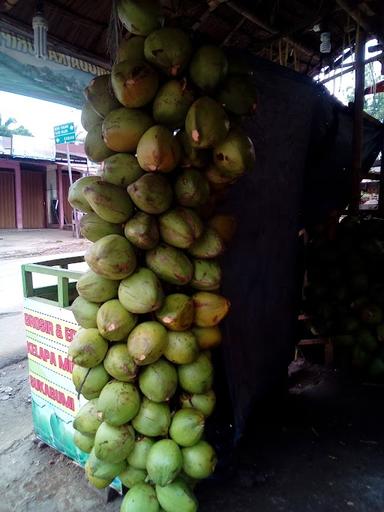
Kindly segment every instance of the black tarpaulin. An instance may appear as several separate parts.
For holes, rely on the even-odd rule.
[[[352,113],[331,97],[324,87],[297,73],[258,58],[250,58],[259,95],[258,113],[245,121],[244,127],[254,142],[256,154],[256,167],[236,183],[222,207],[223,211],[232,213],[237,217],[238,229],[230,249],[223,258],[223,294],[231,299],[231,312],[223,324],[224,338],[222,353],[226,380],[232,403],[235,439],[241,436],[252,408],[273,389],[286,383],[287,367],[292,358],[295,341],[295,331],[298,308],[297,291],[298,231],[308,219],[347,201],[352,138]],[[382,127],[365,122],[364,166],[372,164],[380,150]],[[339,184],[335,190],[334,181]]]

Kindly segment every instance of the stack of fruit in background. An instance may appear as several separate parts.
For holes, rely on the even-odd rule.
[[[384,221],[379,219],[347,216],[329,232],[322,226],[316,230],[308,248],[308,284],[304,291],[305,299],[304,308],[311,316],[312,331],[332,338],[336,352],[336,361],[345,367],[372,381],[384,381]]]
[[[216,465],[216,452],[204,438],[205,421],[214,410],[216,398],[212,388],[214,373],[210,351],[221,343],[220,323],[229,311],[229,301],[219,293],[222,274],[219,259],[234,234],[236,222],[231,214],[215,214],[215,207],[228,189],[245,171],[253,169],[255,158],[253,144],[240,127],[242,115],[253,114],[257,96],[248,76],[230,75],[228,60],[222,48],[208,45],[194,49],[188,34],[175,27],[162,27],[163,20],[157,2],[122,0],[117,4],[119,18],[130,33],[122,41],[111,74],[92,80],[85,92],[87,100],[83,110],[82,123],[88,132],[85,143],[86,153],[92,161],[103,162],[101,175],[83,177],[74,183],[69,192],[70,205],[86,214],[81,218],[81,234],[93,242],[85,257],[90,269],[76,284],[79,295],[71,307],[81,328],[68,351],[74,363],[73,378],[76,389],[89,401],[80,410],[74,422],[77,447],[90,454],[85,469],[88,480],[98,488],[107,487],[117,475],[129,490],[123,501],[121,512],[191,512],[198,509],[192,490],[196,482],[211,475]]]

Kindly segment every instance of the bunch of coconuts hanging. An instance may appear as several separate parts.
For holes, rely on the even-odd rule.
[[[235,231],[235,218],[228,213],[214,214],[217,204],[235,181],[255,165],[254,145],[241,128],[241,116],[253,114],[256,103],[256,93],[249,76],[231,74],[231,65],[223,49],[209,45],[193,48],[189,35],[176,27],[164,27],[160,6],[154,1],[120,0],[118,4],[119,19],[128,31],[120,45],[111,74],[93,79],[85,91],[86,102],[82,112],[82,123],[87,133],[84,149],[91,160],[102,163],[101,175],[84,177],[73,183],[69,193],[69,204],[85,213],[81,219],[81,234],[93,243],[84,255],[90,269],[77,282],[78,298],[72,303],[72,311],[81,328],[70,346],[69,355],[75,364],[72,377],[75,387],[88,401],[78,412],[74,422],[76,446],[90,455],[85,466],[87,480],[98,488],[107,487],[117,476],[129,490],[122,501],[121,512],[195,512],[199,506],[192,491],[197,482],[212,475],[216,464],[215,450],[204,438],[205,423],[214,410],[216,398],[213,388],[214,371],[210,351],[221,343],[220,323],[230,310],[229,300],[220,294],[221,277],[220,256],[227,247]]]

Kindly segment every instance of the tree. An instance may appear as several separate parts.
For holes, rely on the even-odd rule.
[[[4,136],[9,137],[13,135],[19,135],[32,136],[32,133],[22,125],[13,128],[12,125],[14,125],[17,123],[16,119],[12,118],[13,117],[9,118],[8,119],[3,125],[1,113],[0,116],[0,136]]]
[[[384,123],[384,93],[378,93],[374,94],[366,95],[364,101],[364,110],[370,115],[374,117]],[[365,87],[371,86],[376,82],[378,77],[374,73],[372,67],[366,65],[365,72]],[[347,92],[347,98],[348,102],[354,102],[354,87],[348,87]]]

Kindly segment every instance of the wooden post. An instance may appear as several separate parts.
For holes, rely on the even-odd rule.
[[[23,222],[22,199],[22,191],[21,170],[20,163],[15,161],[14,165],[15,183],[15,195],[16,217],[16,225],[17,229],[23,229]]]
[[[354,111],[353,139],[352,144],[352,189],[350,209],[352,214],[357,214],[359,210],[360,200],[360,189],[362,161],[363,133],[364,88],[365,74],[365,53],[366,33],[359,27],[357,27],[356,39],[355,68],[355,88]]]
[[[60,229],[64,229],[64,198],[63,187],[62,170],[61,168],[57,168],[56,174],[57,182],[57,192],[59,211],[59,227]]]
[[[379,194],[378,207],[378,212],[379,216],[384,217],[384,132],[383,130],[382,139],[381,159],[380,174]]]

